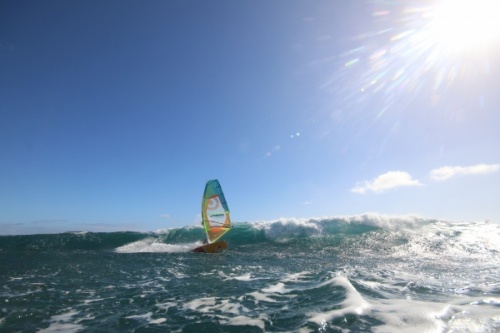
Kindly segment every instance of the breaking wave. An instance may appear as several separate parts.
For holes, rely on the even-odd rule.
[[[479,253],[478,257],[499,255],[500,247],[496,241],[500,232],[499,226],[493,223],[481,222],[455,223],[412,216],[394,216],[375,214],[364,214],[353,216],[300,219],[296,218],[283,218],[273,221],[265,221],[250,223],[235,223],[234,228],[224,238],[229,244],[231,249],[237,250],[242,247],[258,250],[261,245],[271,246],[275,245],[290,246],[309,244],[319,251],[331,250],[336,251],[341,248],[348,252],[369,255],[374,252],[384,252],[393,257],[406,257],[412,254],[429,257],[448,257],[473,256]],[[186,252],[199,245],[204,238],[204,232],[201,226],[188,226],[180,228],[164,229],[153,232],[112,232],[108,233],[88,232],[71,232],[56,234],[5,236],[0,236],[0,251],[19,250],[88,250],[92,251],[107,250],[125,253],[152,252],[171,253]]]

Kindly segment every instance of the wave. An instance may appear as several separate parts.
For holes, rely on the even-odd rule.
[[[273,221],[265,221],[250,223],[245,222],[235,223],[234,228],[224,238],[233,249],[260,244],[293,244],[308,242],[317,244],[322,239],[322,247],[338,245],[351,250],[362,251],[380,251],[392,247],[391,255],[396,255],[400,250],[403,256],[409,253],[426,252],[430,255],[446,250],[452,255],[474,252],[482,247],[491,248],[489,239],[483,238],[491,234],[498,236],[498,226],[494,224],[472,222],[459,224],[413,216],[392,216],[369,213],[364,215],[302,219],[294,218],[283,218]],[[163,229],[152,232],[112,232],[108,233],[90,232],[70,232],[55,234],[8,236],[0,236],[0,251],[19,250],[45,251],[52,250],[108,250],[124,253],[153,252],[186,252],[200,244],[204,237],[204,232],[201,226],[189,226],[180,228]],[[475,231],[479,225],[490,226],[491,230],[481,233],[481,238]],[[462,236],[464,232],[472,232],[466,237]]]
[[[112,232],[108,233],[94,232],[64,232],[66,233],[52,234],[18,235],[12,236],[0,236],[0,251],[11,250],[31,250],[35,251],[40,250],[88,250],[113,249],[128,243],[137,241],[148,237],[148,233],[132,232]]]
[[[406,216],[396,216],[384,215],[373,213],[365,213],[367,214],[352,216],[301,219],[293,218],[283,218],[276,221],[272,221],[258,222],[253,224],[254,228],[264,231],[266,238],[273,240],[308,237],[327,236],[342,234],[350,235],[359,234],[382,229],[386,230],[416,228],[436,221],[410,215]]]

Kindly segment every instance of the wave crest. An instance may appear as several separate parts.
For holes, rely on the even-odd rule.
[[[435,221],[422,218],[415,215],[399,216],[383,215],[375,213],[366,213],[361,215],[338,217],[332,217],[301,219],[297,218],[283,218],[273,221],[266,221],[254,223],[253,227],[259,230],[263,230],[267,238],[274,240],[293,238],[301,238],[315,236],[323,236],[341,234],[358,234],[379,229],[387,229],[392,230],[406,228],[414,228]]]

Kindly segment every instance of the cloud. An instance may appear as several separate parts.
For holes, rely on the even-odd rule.
[[[170,218],[170,214],[160,214],[159,216],[160,218],[169,219]]]
[[[357,193],[364,194],[370,191],[377,193],[382,193],[388,190],[399,187],[406,186],[421,186],[422,184],[417,180],[413,179],[409,173],[402,171],[391,171],[386,173],[379,176],[371,181],[366,181],[362,183],[358,183],[355,187],[351,189],[351,192]]]
[[[402,171],[391,171],[377,177],[370,181],[358,182],[355,187],[351,189],[351,192],[362,194],[364,194],[370,191],[376,193],[381,193],[394,188],[405,186],[421,186],[423,185],[419,180],[413,179],[409,173]],[[447,166],[431,170],[430,175],[431,179],[435,181],[443,181],[458,175],[479,174],[483,174],[492,173],[500,170],[500,164],[479,164],[467,167],[457,166]]]
[[[477,165],[465,167],[457,166],[447,166],[431,170],[430,175],[431,179],[435,181],[443,181],[455,176],[459,175],[478,174],[483,174],[495,172],[500,169],[500,164],[477,164]]]

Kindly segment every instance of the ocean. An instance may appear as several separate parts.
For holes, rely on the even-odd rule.
[[[250,223],[238,223],[224,238],[230,247],[221,254],[189,253],[204,237],[202,227],[194,226],[145,233],[133,232],[73,232],[45,235],[0,236],[0,332],[319,332],[500,332],[500,226],[492,222],[451,222],[411,216],[391,216],[366,214],[357,216],[307,219],[287,219]]]

